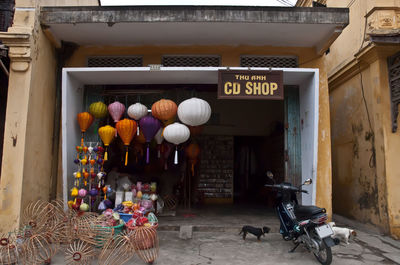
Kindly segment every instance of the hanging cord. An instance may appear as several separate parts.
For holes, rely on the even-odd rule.
[[[372,144],[371,150],[372,152],[369,161],[369,167],[371,168],[375,168],[376,166],[376,159],[375,138],[375,134],[372,125],[370,117],[370,115],[367,103],[365,96],[365,94],[363,82],[363,77],[361,69],[360,63],[358,63],[358,67],[360,78],[360,82],[362,95],[364,104],[366,111],[367,116],[370,130],[369,134],[366,136],[366,140],[371,139],[371,146]],[[365,15],[364,31],[362,37],[362,41],[359,49],[357,53],[358,54],[361,50],[364,44],[365,40],[366,31],[367,25],[367,18]]]

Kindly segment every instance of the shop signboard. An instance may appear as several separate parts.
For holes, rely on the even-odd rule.
[[[255,99],[278,100],[284,100],[283,77],[283,71],[255,70],[219,70],[218,75],[218,99]]]

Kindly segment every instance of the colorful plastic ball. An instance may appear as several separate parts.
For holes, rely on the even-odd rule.
[[[76,177],[77,178],[81,178],[82,176],[80,172],[77,172]]]
[[[78,194],[80,197],[85,197],[87,194],[87,190],[83,189],[79,189]]]
[[[83,148],[83,152],[86,153],[87,153],[88,149],[88,147],[84,146]]]
[[[75,203],[72,201],[68,201],[68,203],[67,203],[69,208],[71,209],[73,204]]]
[[[98,151],[98,147],[97,146],[93,148],[93,152],[97,153]]]
[[[103,163],[103,159],[101,158],[100,157],[97,161],[98,164],[102,164]]]
[[[92,166],[96,163],[96,160],[92,159],[91,158],[90,163]]]
[[[89,147],[88,148],[88,152],[91,153],[92,153],[94,148],[91,146]]]
[[[79,159],[75,159],[74,162],[75,164],[79,164],[80,162],[80,160]]]
[[[82,165],[86,165],[87,163],[87,159],[82,159],[81,161]]]
[[[81,152],[81,146],[76,146],[76,150],[77,152]]]
[[[93,172],[89,175],[93,178],[96,177],[96,173]]]
[[[83,172],[84,178],[88,178],[89,177],[89,173],[88,172],[84,172],[84,174]]]
[[[89,207],[90,208],[88,204],[86,203],[82,203],[79,208],[81,211],[85,212],[89,211]]]

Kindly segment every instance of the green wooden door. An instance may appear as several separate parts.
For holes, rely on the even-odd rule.
[[[284,86],[285,102],[285,168],[285,181],[289,182],[296,186],[301,184],[301,145],[300,122],[300,112],[299,91],[299,87],[295,86]]]

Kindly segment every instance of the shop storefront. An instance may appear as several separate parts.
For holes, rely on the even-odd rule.
[[[256,7],[181,7],[44,7],[39,10],[32,9],[32,16],[38,16],[40,23],[29,20],[39,32],[34,43],[32,33],[23,32],[3,34],[2,38],[10,47],[11,70],[9,91],[26,86],[36,93],[23,93],[23,97],[9,93],[7,116],[9,124],[13,119],[26,121],[38,116],[42,123],[28,122],[17,130],[6,130],[4,138],[21,133],[25,138],[18,138],[17,148],[6,144],[3,162],[9,166],[2,168],[2,201],[13,201],[4,205],[2,213],[18,220],[21,209],[30,201],[40,198],[60,197],[68,203],[76,180],[77,164],[77,147],[81,142],[81,129],[77,121],[77,114],[88,111],[91,104],[100,100],[107,105],[119,100],[127,110],[133,103],[142,102],[149,110],[155,102],[163,98],[172,100],[177,104],[194,97],[207,101],[211,108],[211,115],[200,135],[193,134],[198,142],[200,153],[197,161],[189,161],[184,151],[194,139],[178,144],[178,164],[174,164],[174,153],[164,159],[168,162],[160,165],[156,142],[149,142],[149,163],[147,163],[147,143],[135,147],[135,138],[124,146],[118,137],[110,148],[107,174],[116,166],[121,173],[133,175],[131,184],[156,182],[160,190],[177,190],[163,185],[170,179],[181,179],[182,174],[192,181],[186,189],[192,203],[223,203],[250,202],[265,197],[265,191],[261,190],[266,171],[272,170],[278,181],[289,181],[297,184],[310,177],[314,182],[309,188],[310,194],[302,197],[303,204],[317,204],[331,212],[331,181],[329,104],[326,71],[322,56],[348,22],[347,9],[319,9]],[[275,86],[252,86],[253,98],[225,98],[220,93],[218,75],[221,70],[240,71],[245,75],[260,71],[267,76],[272,71],[282,71],[281,98],[257,98],[275,91]],[[104,125],[116,126],[109,116],[101,120],[96,119],[85,134],[86,147],[104,144],[97,132]],[[227,85],[226,95],[236,96],[237,87]],[[10,200],[13,194],[4,191],[6,187],[19,195],[17,200]],[[187,57],[196,58],[195,63],[182,63]],[[62,107],[59,120],[55,111],[58,103]],[[27,106],[18,110],[19,115],[14,116],[16,106]],[[21,27],[28,23],[22,20],[14,25]],[[59,163],[54,155],[57,145],[59,152]],[[60,128],[60,138],[51,135]],[[6,219],[2,218],[6,227],[10,224]],[[127,149],[128,157],[125,167],[125,153]],[[129,118],[125,111],[121,118]],[[23,168],[14,166],[19,163]]]
[[[271,71],[283,71],[282,98],[271,101],[262,98],[238,99],[217,98],[218,72],[227,68],[199,67],[161,67],[155,71],[146,66],[137,68],[63,68],[62,117],[63,197],[65,202],[71,199],[70,194],[77,165],[73,162],[77,152],[75,147],[80,144],[81,132],[76,117],[77,113],[87,111],[92,99],[89,95],[97,95],[97,99],[113,102],[119,100],[127,108],[138,100],[143,103],[150,102],[149,109],[153,103],[163,98],[176,101],[177,105],[194,95],[205,100],[211,105],[212,115],[219,115],[219,122],[211,121],[205,124],[200,136],[193,134],[189,141],[185,141],[182,146],[187,148],[188,143],[197,142],[203,155],[196,160],[195,173],[190,174],[190,159],[181,152],[179,156],[181,165],[178,169],[172,162],[174,153],[167,154],[160,169],[155,143],[151,144],[149,163],[145,162],[145,144],[140,148],[141,154],[135,153],[135,144],[139,139],[134,138],[129,150],[132,157],[127,166],[123,165],[123,157],[120,146],[116,152],[109,151],[110,168],[117,167],[135,176],[139,181],[150,180],[159,182],[163,180],[156,177],[151,179],[149,171],[154,170],[153,174],[169,178],[169,182],[175,181],[174,186],[179,184],[182,168],[184,177],[192,179],[190,190],[194,190],[195,194],[204,191],[203,195],[206,202],[221,202],[230,203],[234,202],[235,184],[241,187],[240,181],[247,181],[248,189],[253,191],[262,186],[262,181],[267,181],[264,176],[256,175],[254,171],[258,170],[266,172],[268,163],[272,168],[268,169],[277,173],[280,164],[281,172],[285,172],[284,156],[279,156],[279,151],[283,152],[284,142],[289,141],[293,144],[293,136],[287,136],[277,147],[273,147],[272,143],[268,136],[284,138],[283,122],[288,115],[284,108],[295,109],[291,104],[298,103],[298,111],[292,114],[294,122],[302,123],[298,137],[301,139],[297,153],[290,148],[290,160],[296,159],[296,155],[300,154],[300,166],[302,179],[289,179],[277,174],[278,179],[299,183],[310,177],[314,178],[314,185],[308,189],[311,194],[303,196],[303,204],[315,204],[316,184],[319,178],[316,174],[318,151],[318,122],[319,74],[318,69],[293,68],[275,69],[267,69],[257,68],[257,74],[268,76]],[[244,142],[246,137],[262,146],[260,151],[253,149],[248,158],[242,149],[252,145],[240,145],[240,138]],[[89,128],[86,134],[89,144],[98,145],[102,144],[94,128],[93,135]],[[298,100],[284,100],[283,93],[289,94],[292,89],[297,91]],[[240,174],[254,174],[260,178],[257,183],[251,183],[251,176],[240,180]],[[249,74],[254,73],[254,69],[242,68],[230,68],[229,71],[234,72],[239,70]],[[278,158],[275,167],[270,156],[272,151]],[[248,163],[246,169],[236,169],[233,162],[240,167]],[[112,119],[106,118],[103,122],[114,125]],[[217,152],[223,152],[222,161],[215,161],[220,154]],[[214,146],[206,144],[210,139],[214,139]],[[255,161],[241,162],[242,158],[249,161],[252,157]],[[218,151],[223,144],[227,150]],[[194,175],[198,175],[200,179],[195,182]],[[142,166],[147,167],[147,171],[139,165],[142,160]],[[104,88],[104,84],[108,85],[109,89]],[[125,112],[121,118],[128,116]],[[214,154],[207,151],[211,148]],[[293,127],[291,120],[288,125]],[[230,93],[228,85],[226,92]],[[205,141],[200,140],[209,137]],[[225,184],[222,188],[219,184]],[[240,200],[239,194],[236,199]]]

